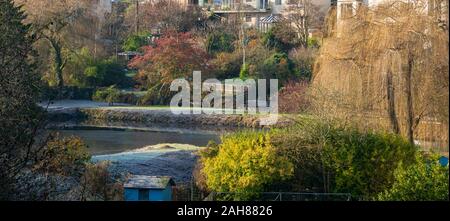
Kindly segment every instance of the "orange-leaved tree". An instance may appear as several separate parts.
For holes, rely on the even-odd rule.
[[[128,65],[132,68],[137,68],[139,71],[137,77],[142,85],[147,88],[157,85],[160,87],[164,87],[170,84],[174,79],[181,78],[187,78],[192,75],[192,71],[202,71],[202,73],[208,73],[210,69],[210,65],[208,64],[209,58],[205,50],[200,47],[190,33],[183,33],[169,32],[159,39],[155,41],[155,45],[149,46],[145,46],[143,55],[135,57]]]

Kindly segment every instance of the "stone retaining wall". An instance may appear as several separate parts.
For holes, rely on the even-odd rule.
[[[190,114],[186,115],[182,114],[178,115],[174,114],[168,109],[148,109],[137,109],[117,108],[82,108],[60,111],[54,111],[50,112],[50,119],[54,121],[60,121],[77,119],[94,120],[102,120],[108,122],[137,122],[147,124],[165,124],[189,126],[209,126],[232,127],[263,128],[268,126],[260,125],[260,120],[265,116],[261,115],[232,115],[216,114],[212,115],[202,114]],[[292,124],[292,121],[280,115],[277,124],[270,127],[282,127]]]

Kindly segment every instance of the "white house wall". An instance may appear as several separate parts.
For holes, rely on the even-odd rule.
[[[272,14],[282,14],[284,9],[286,8],[287,2],[289,0],[281,0],[281,4],[280,5],[276,5],[276,0],[269,0],[269,4],[271,5],[272,10]]]

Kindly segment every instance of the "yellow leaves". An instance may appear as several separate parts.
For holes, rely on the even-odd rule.
[[[248,48],[252,48],[257,47],[260,43],[258,40],[254,39],[252,40],[250,40],[247,46]]]
[[[292,175],[293,171],[293,165],[284,158],[276,154],[276,152],[270,141],[270,136],[263,132],[243,132],[223,137],[216,156],[201,158],[204,165],[203,172],[207,178],[206,183],[211,190],[217,191],[247,193],[255,193],[263,190],[264,186],[284,179]]]

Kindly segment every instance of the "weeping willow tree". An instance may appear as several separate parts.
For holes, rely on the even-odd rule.
[[[430,7],[425,0],[412,1],[390,1],[382,5],[369,8],[362,6],[352,9],[350,13],[343,17],[336,19],[331,18],[326,20],[334,23],[327,25],[333,29],[325,41],[316,64],[313,80],[315,111],[328,116],[356,121],[358,125],[367,128],[385,129],[405,136],[411,143],[415,140],[424,140],[427,136],[432,143],[438,139],[444,142],[444,146],[448,146],[448,120],[449,78],[448,29],[446,24],[441,18],[448,17],[448,7]],[[330,17],[336,16],[336,10],[331,10]],[[435,134],[429,135],[422,134],[431,132]],[[443,1],[437,5],[447,4]],[[436,139],[438,133],[440,137]]]

